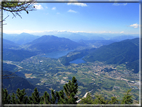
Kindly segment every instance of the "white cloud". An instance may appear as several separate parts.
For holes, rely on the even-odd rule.
[[[139,26],[139,24],[135,23],[137,24],[133,24],[129,26],[131,27],[138,28]]]
[[[5,30],[2,32],[9,34],[19,34],[25,32],[23,33],[28,33],[38,35],[44,35],[48,33],[56,33],[65,32],[78,33],[91,33],[104,34],[102,33],[111,34],[118,34],[123,33],[124,35],[124,31],[119,32],[107,31],[75,31],[61,30],[48,30],[44,31],[32,30],[28,30],[24,29],[26,30]],[[137,33],[129,33],[131,32],[127,33],[125,31],[125,34],[139,34]]]
[[[123,3],[124,6],[128,4],[127,3]]]
[[[114,6],[120,6],[121,5],[126,6],[128,4],[126,3],[113,3]]]
[[[52,10],[56,10],[56,7],[53,7]]]
[[[2,32],[9,34],[14,34],[12,33],[16,34],[19,34],[24,32],[25,33],[42,33],[44,31],[31,30],[23,29],[25,30],[5,30]]]
[[[122,33],[124,33],[124,31],[119,32]]]
[[[78,33],[115,33],[111,31],[69,31],[63,30],[61,31],[56,31],[59,32],[65,32]]]
[[[88,5],[84,3],[67,3],[67,5],[71,5],[82,6],[83,7]]]
[[[39,4],[34,4],[35,8],[41,10],[39,9],[43,9],[43,7]]]
[[[119,6],[121,4],[115,3],[112,4],[115,6]]]
[[[76,11],[70,9],[69,11],[68,9],[68,12],[77,13]]]

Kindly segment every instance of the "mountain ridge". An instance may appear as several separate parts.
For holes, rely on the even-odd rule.
[[[32,49],[46,53],[55,51],[70,50],[77,48],[78,46],[82,46],[82,45],[69,39],[65,38],[58,37],[51,35],[45,35],[41,37],[36,39],[33,41],[29,43],[26,44],[30,46],[27,48]]]
[[[108,64],[116,64],[129,63],[133,62],[137,60],[139,60],[139,46],[138,44],[140,43],[135,44],[136,40],[138,42],[139,39],[137,38],[133,39],[128,39],[120,42],[116,42],[108,45],[103,46],[95,50],[91,53],[83,58],[83,60],[91,62],[98,61],[102,61],[107,63]],[[133,71],[136,72],[140,72],[138,71]]]
[[[18,48],[19,46],[15,43],[9,40],[5,39],[3,39],[3,48],[7,49],[12,48]]]
[[[39,36],[37,36],[27,33],[15,34],[11,35],[13,34],[5,34],[4,32],[3,37],[3,38],[11,41],[17,44],[22,45],[32,41],[36,39],[37,38],[39,38]],[[16,36],[13,36],[14,35]]]

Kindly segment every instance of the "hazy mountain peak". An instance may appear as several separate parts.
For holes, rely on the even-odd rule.
[[[33,41],[28,44],[30,49],[33,49],[44,52],[48,52],[57,51],[68,50],[77,48],[77,47],[81,45],[69,39],[65,38],[57,37],[53,35],[45,35],[41,37],[36,39],[36,40]]]
[[[51,35],[44,35],[40,37],[44,38],[59,38],[57,36]]]
[[[32,41],[40,37],[38,36],[36,36],[31,34],[25,33],[21,33],[21,34],[14,36],[10,34],[5,34],[3,35],[4,39],[10,40],[11,41],[17,44],[18,44],[22,45]]]

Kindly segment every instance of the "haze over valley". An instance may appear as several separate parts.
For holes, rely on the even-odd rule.
[[[19,71],[13,74],[14,78],[8,80],[3,78],[3,87],[8,89],[9,93],[15,92],[17,88],[25,88],[28,96],[36,86],[41,94],[42,94],[46,91],[50,92],[51,88],[57,91],[61,90],[63,85],[69,81],[74,75],[78,80],[79,90],[77,94],[80,98],[83,97],[86,92],[92,90],[91,93],[93,94],[98,92],[103,94],[107,97],[113,96],[117,96],[120,100],[124,92],[128,89],[132,88],[132,93],[134,96],[134,100],[139,100],[139,38],[136,36],[132,38],[132,36],[123,36],[122,41],[114,38],[108,40],[104,39],[100,40],[100,36],[94,39],[88,40],[81,38],[77,42],[64,37],[58,37],[53,35],[49,35],[37,36],[32,35],[33,39],[30,39],[30,36],[25,36],[24,40],[25,44],[19,44],[14,40],[21,41],[23,40],[22,34],[16,36],[6,35],[6,37],[4,33],[3,38],[3,74],[11,74],[12,72]],[[12,40],[10,41],[5,38],[9,36],[10,36],[16,39]],[[20,84],[16,83],[20,81]]]
[[[35,99],[31,94],[36,92],[38,90],[41,101],[40,103],[48,103],[55,104],[57,99],[59,103],[68,103],[72,104],[76,103],[85,96],[84,103],[100,104],[99,99],[106,99],[100,103],[103,104],[139,104],[141,100],[139,95],[140,91],[140,66],[140,47],[141,43],[140,26],[140,6],[138,2],[134,3],[102,3],[85,3],[68,1],[68,3],[33,3],[34,11],[20,11],[21,18],[17,15],[13,18],[11,12],[3,11],[4,24],[3,27],[3,34],[1,37],[3,41],[2,55],[3,59],[3,82],[2,87],[7,89],[10,96],[14,92],[15,94],[18,87],[20,90],[25,89],[26,95],[31,96],[29,101],[23,100],[30,104],[34,101],[34,104],[40,102],[32,100],[31,99]],[[126,96],[129,96],[129,103],[125,102]],[[98,97],[93,95],[102,95],[102,97]],[[13,102],[14,95],[10,98]],[[44,96],[50,97],[49,101]],[[20,91],[22,96],[24,91]],[[50,95],[46,94],[46,90]],[[70,84],[70,79],[73,82]],[[8,92],[4,90],[6,94]],[[93,100],[90,100],[91,96]],[[83,104],[80,101],[79,104]],[[126,94],[127,92],[131,95]]]

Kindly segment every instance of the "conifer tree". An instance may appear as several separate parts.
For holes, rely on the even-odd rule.
[[[11,102],[12,104],[16,104],[17,102],[17,101],[16,97],[14,93],[12,93],[11,99],[12,97]]]
[[[52,96],[51,100],[51,104],[55,104],[56,100],[56,95],[52,89],[51,94],[51,98]]]
[[[130,91],[133,89],[131,89],[127,91],[122,100],[121,104],[132,104],[133,103],[132,96],[131,94],[130,96]]]
[[[31,96],[29,96],[28,104],[33,104],[33,101]]]
[[[11,102],[11,98],[9,94],[8,95],[8,90],[6,89],[2,89],[2,103],[5,104],[10,104]]]
[[[21,90],[18,88],[16,92],[17,94],[17,102],[16,100],[17,104],[26,104],[28,102],[28,98],[24,95],[26,95],[25,90],[26,89]]]
[[[95,97],[94,104],[107,104],[108,101],[104,99],[105,98],[100,95],[95,95],[96,99]]]
[[[82,104],[93,104],[93,99],[90,94],[91,93],[88,93],[86,98],[82,98],[80,102]]]
[[[44,94],[40,99],[40,104],[50,104],[50,98],[48,93],[47,92],[46,90],[44,93]]]
[[[76,92],[77,94],[78,88],[77,79],[74,77],[73,76],[72,81],[70,81],[64,85],[64,86],[65,93],[67,97],[67,102],[65,103],[70,104],[76,104],[77,98],[75,98]]]
[[[24,105],[25,104],[28,104],[29,101],[28,96],[25,96],[23,100]]]
[[[58,92],[56,92],[56,95],[58,104],[66,104],[66,102],[67,98],[65,98],[64,93],[64,91],[62,90]]]
[[[109,104],[120,104],[119,100],[115,97],[111,97],[111,101],[109,101]]]
[[[13,92],[11,96],[9,95],[7,89],[2,89],[2,103],[5,104],[57,104],[76,104],[77,98],[74,96],[76,95],[78,86],[77,81],[75,77],[74,78],[73,76],[72,81],[70,81],[64,85],[64,91],[62,90],[58,92],[55,93],[52,89],[51,94],[51,99],[47,92],[44,92],[44,94],[41,98],[39,95],[39,93],[36,87],[34,90],[34,91],[30,97],[26,96],[25,89],[21,90],[18,88],[16,92],[16,96]],[[120,104],[119,100],[115,97],[111,97],[111,100],[106,100],[100,95],[96,95],[95,97],[97,98],[93,99],[90,94],[88,94],[87,97],[82,99],[80,103],[83,104]],[[132,96],[130,93],[131,89],[127,91],[123,98],[121,102],[121,104],[131,104],[133,103]]]
[[[30,99],[29,103],[35,104],[39,104],[40,102],[40,98],[39,93],[37,89],[38,88],[35,88],[33,94],[32,92],[32,96],[28,99]]]

